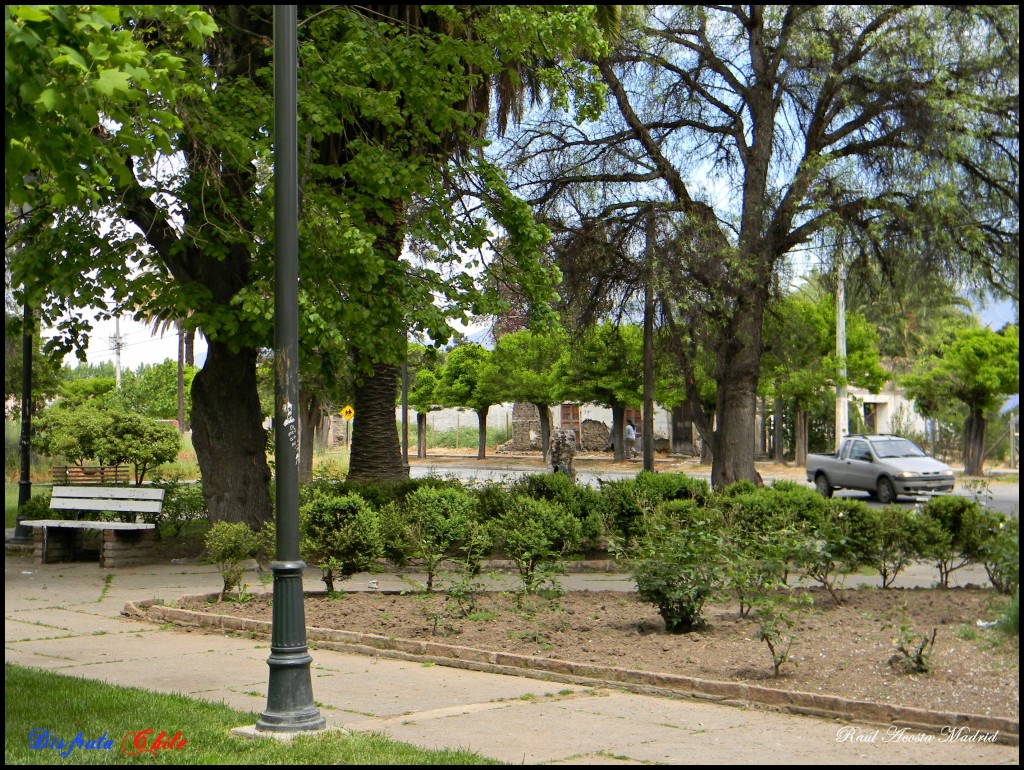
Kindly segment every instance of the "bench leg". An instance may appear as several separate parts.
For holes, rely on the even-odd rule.
[[[154,530],[120,530],[112,529],[102,531],[102,543],[100,559],[100,567],[105,568],[127,567],[150,561],[152,557],[152,550],[155,537]]]
[[[73,560],[76,549],[76,538],[78,534],[75,530],[65,528],[47,527],[37,527],[34,532],[34,561],[38,564],[56,563]]]

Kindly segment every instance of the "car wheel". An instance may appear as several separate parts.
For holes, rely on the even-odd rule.
[[[878,479],[877,488],[877,500],[884,505],[890,504],[896,501],[897,495],[893,483],[887,478]]]
[[[831,498],[834,490],[825,474],[821,473],[815,477],[815,487],[819,494],[826,498]]]

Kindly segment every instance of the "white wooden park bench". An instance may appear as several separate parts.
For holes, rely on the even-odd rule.
[[[151,554],[155,533],[155,523],[135,521],[139,515],[157,516],[162,512],[165,489],[150,487],[54,486],[49,509],[74,513],[75,519],[31,520],[20,522],[25,526],[34,528],[34,560],[40,564],[74,560],[77,553],[83,551],[83,536],[86,531],[99,531],[101,536],[99,561],[102,568],[131,566],[147,559]],[[82,511],[113,513],[133,521],[81,521],[76,518]]]

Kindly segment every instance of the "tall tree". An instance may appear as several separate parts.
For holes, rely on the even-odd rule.
[[[438,376],[444,365],[444,353],[433,349],[429,349],[418,343],[412,343],[409,347],[408,361],[411,386],[409,392],[409,405],[415,409],[417,414],[417,458],[426,458],[427,412],[441,408],[436,393]]]
[[[609,407],[612,412],[611,440],[614,460],[619,461],[624,459],[623,447],[624,415],[626,407],[639,407],[643,400],[642,351],[642,330],[634,325],[618,325],[607,322],[586,328],[582,334],[571,337],[570,354],[559,360],[556,370],[563,400],[598,403]]]
[[[896,236],[916,245],[914,270],[942,269],[968,282],[988,283],[1015,297],[1018,256],[1018,9],[1009,7],[795,6],[669,6],[638,13],[615,53],[597,62],[616,109],[607,121],[580,128],[554,113],[517,144],[525,175],[539,204],[564,210],[580,189],[592,191],[591,215],[658,204],[675,227],[661,298],[664,315],[680,317],[678,328],[716,354],[717,405],[712,480],[716,488],[740,479],[758,480],[754,467],[755,405],[762,350],[762,321],[786,254],[828,225],[849,232],[856,248],[876,260],[886,256],[879,244]]]
[[[323,212],[349,218],[367,240],[358,259],[348,258],[360,280],[352,286],[364,314],[348,333],[353,361],[356,412],[349,478],[395,479],[405,476],[392,408],[406,334],[422,332],[441,344],[451,336],[446,317],[498,311],[501,298],[495,291],[481,291],[471,276],[482,260],[463,267],[463,255],[468,249],[478,253],[491,236],[485,218],[470,211],[483,203],[489,217],[505,231],[499,257],[503,274],[518,284],[532,305],[549,301],[555,274],[538,262],[539,248],[547,236],[522,204],[509,194],[502,174],[478,155],[492,110],[498,132],[523,113],[525,97],[537,98],[545,91],[564,103],[574,101],[581,114],[592,114],[601,96],[576,56],[577,50],[599,51],[603,43],[594,7],[476,6],[351,6],[310,20],[310,44],[302,52],[312,74],[304,86],[313,119],[307,134],[311,173],[306,196]],[[401,259],[407,236],[431,258],[434,268]],[[330,262],[339,244],[321,240],[319,246]],[[469,192],[472,203],[460,198],[458,192]],[[435,306],[439,296],[446,310]]]
[[[922,359],[910,375],[904,378],[904,385],[921,413],[927,416],[934,416],[946,401],[956,400],[966,407],[963,435],[965,474],[979,476],[983,473],[987,427],[986,412],[999,404],[1000,397],[1019,392],[1019,329],[1015,326],[1008,326],[998,333],[986,328],[967,329],[962,331],[934,357]]]
[[[537,408],[540,427],[542,452],[547,457],[551,432],[550,407],[557,402],[558,384],[555,378],[557,365],[560,359],[568,353],[569,338],[561,326],[555,326],[545,331],[534,331],[527,329],[504,334],[497,339],[492,355],[491,365],[487,370],[487,375],[494,380],[492,386],[501,401],[518,401],[532,404]]]
[[[478,459],[486,459],[486,432],[489,407],[500,401],[499,391],[494,386],[495,378],[486,371],[492,366],[491,351],[476,343],[468,343],[456,347],[448,352],[444,365],[439,374],[433,391],[438,403],[445,407],[456,408],[466,407],[474,410],[478,419]]]

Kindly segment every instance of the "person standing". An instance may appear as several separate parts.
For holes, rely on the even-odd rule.
[[[625,447],[625,454],[627,459],[630,459],[636,456],[636,451],[635,447],[636,439],[636,430],[633,422],[631,420],[627,422],[624,435]]]

